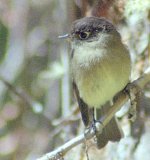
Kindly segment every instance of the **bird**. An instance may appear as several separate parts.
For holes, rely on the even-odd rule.
[[[125,44],[123,44],[120,33],[119,33],[114,25],[108,20],[102,17],[84,17],[73,22],[71,27],[70,32],[66,37],[69,37],[71,44],[71,54],[70,59],[73,88],[79,107],[81,114],[82,120],[86,128],[90,127],[109,111],[110,107],[110,102],[116,94],[123,90],[130,81],[131,67],[131,61],[129,52]],[[97,148],[100,149],[106,146],[109,141],[115,142],[120,140],[123,136],[122,131],[115,116],[114,116],[107,125],[103,128],[102,132],[97,135]]]

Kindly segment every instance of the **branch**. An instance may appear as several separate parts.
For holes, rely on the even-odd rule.
[[[41,110],[43,107],[39,102],[33,100],[25,91],[18,87],[13,86],[10,82],[4,79],[4,78],[0,76],[0,81],[2,81],[7,88],[13,93],[19,97],[22,101],[23,102],[28,106],[32,108],[32,109],[35,113],[39,113],[41,111],[37,110],[37,108]],[[46,115],[45,117],[47,118]]]
[[[2,77],[0,75],[0,81],[2,81],[7,88],[11,91],[13,92],[11,93],[13,93],[22,99],[25,104],[27,104],[27,105],[32,107],[32,101],[26,93],[22,90],[21,89],[14,86],[9,82]]]
[[[74,147],[80,144],[85,142],[85,138],[87,140],[92,138],[95,135],[93,130],[92,129],[88,129],[90,130],[85,131],[85,133],[78,136],[61,146],[57,149],[44,155],[43,156],[43,157],[36,159],[39,160],[55,160],[59,159],[59,160],[63,159],[63,156],[70,150]],[[105,127],[112,118],[117,111],[126,103],[129,98],[128,93],[123,91],[118,94],[114,103],[109,111],[106,115],[103,116],[101,120],[102,124],[99,129],[103,129],[103,127]],[[143,89],[145,85],[149,82],[150,82],[150,66],[141,77],[131,83],[131,85],[136,85],[142,89]]]

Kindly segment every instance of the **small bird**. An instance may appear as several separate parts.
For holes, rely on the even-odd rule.
[[[71,57],[71,68],[73,80],[73,87],[78,103],[81,113],[83,122],[86,128],[92,126],[94,121],[98,121],[101,117],[107,113],[110,108],[110,104],[109,103],[117,93],[124,89],[129,82],[131,71],[131,64],[129,52],[125,45],[122,43],[121,36],[112,23],[104,18],[92,17],[85,17],[80,19],[73,22],[70,34],[68,35],[71,40],[71,46],[72,50]],[[97,138],[97,146],[99,149],[103,147],[110,141],[119,141],[122,136],[121,130],[119,126],[115,117],[113,117],[111,121],[105,126],[101,134]]]

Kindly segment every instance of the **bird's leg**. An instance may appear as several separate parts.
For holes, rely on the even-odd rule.
[[[99,140],[98,142],[99,136],[102,132],[103,128],[103,127],[102,123],[98,120],[96,119],[95,114],[94,108],[91,109],[92,115],[92,123],[90,124],[92,124],[91,128],[93,129],[95,136],[94,135],[94,140],[98,147]]]
[[[140,98],[142,93],[141,90],[141,89],[138,85],[129,83],[126,87],[125,90],[128,94],[130,99],[131,107],[129,109],[128,114],[128,118],[133,122],[135,121],[136,117],[137,110],[137,106],[139,103]]]

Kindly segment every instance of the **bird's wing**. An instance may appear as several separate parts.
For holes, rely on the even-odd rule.
[[[88,105],[84,102],[80,96],[79,91],[75,82],[73,80],[73,88],[76,98],[77,99],[80,111],[81,112],[82,120],[85,126],[87,127],[91,126],[91,125],[93,121],[94,111],[92,107],[92,109],[88,107]]]

